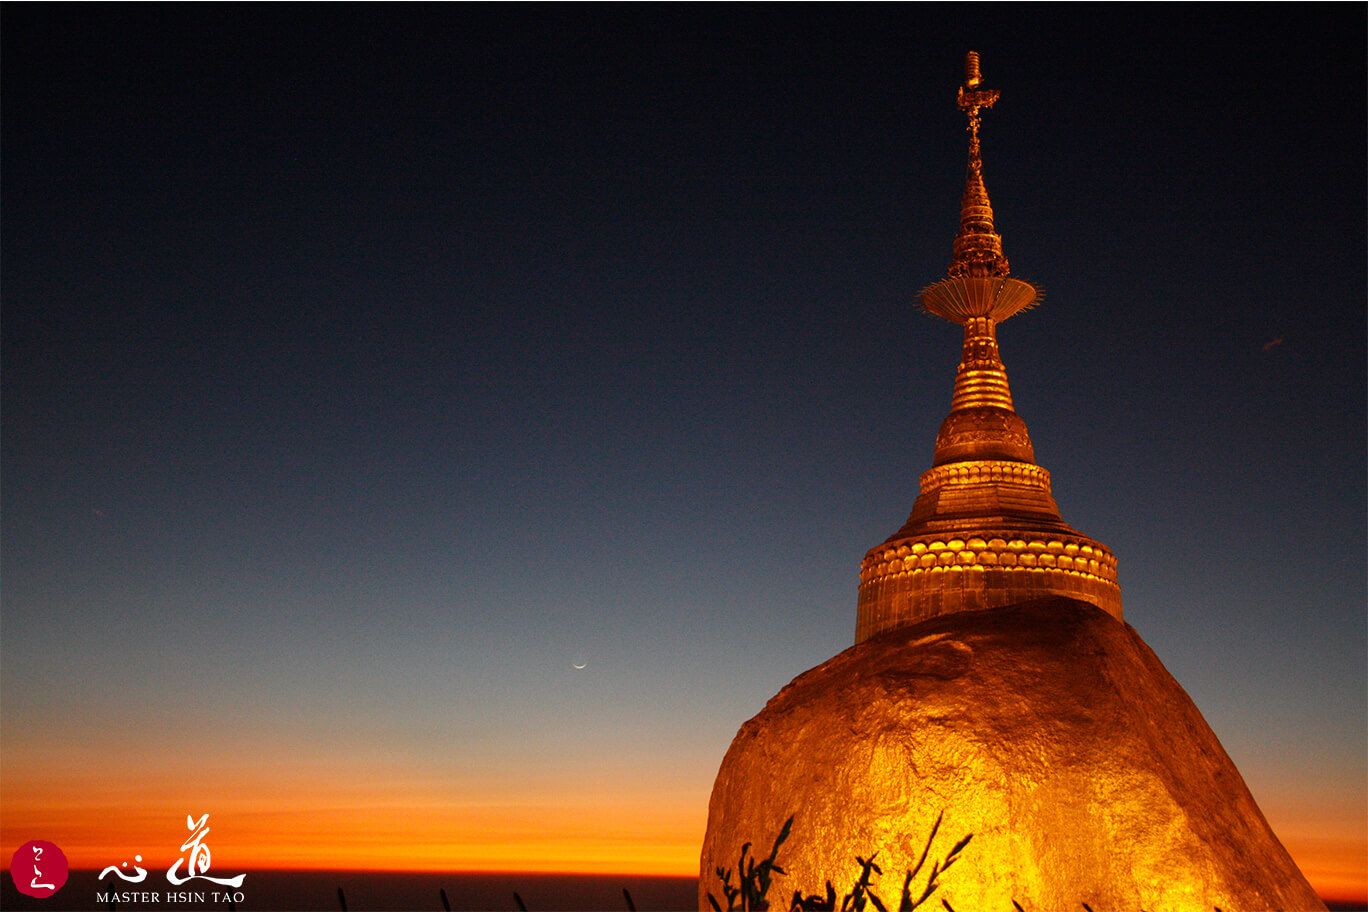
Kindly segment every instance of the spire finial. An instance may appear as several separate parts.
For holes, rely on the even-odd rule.
[[[999,91],[983,89],[978,52],[969,51],[965,61],[965,84],[958,91],[958,105],[968,116],[968,131],[970,135],[968,168],[961,210],[961,229],[954,242],[954,257],[947,273],[952,277],[1006,277],[1009,273],[1009,264],[1002,252],[1001,238],[994,229],[992,208],[983,182],[979,135],[981,120],[980,109],[993,106],[999,96]]]

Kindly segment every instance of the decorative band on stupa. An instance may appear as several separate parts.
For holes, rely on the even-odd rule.
[[[855,641],[938,614],[1001,607],[1045,596],[1065,596],[1092,604],[1121,619],[1121,599],[1114,556],[1106,547],[1071,528],[1062,519],[1051,492],[1049,472],[1035,464],[1032,444],[1024,421],[1016,413],[996,338],[996,324],[1039,303],[1039,289],[1011,276],[983,178],[979,139],[980,109],[993,106],[1000,93],[982,88],[978,55],[970,51],[957,104],[968,115],[969,159],[959,227],[947,278],[923,290],[920,301],[927,311],[964,327],[964,342],[949,413],[937,435],[932,467],[921,476],[920,491],[905,526],[867,553],[862,563]]]

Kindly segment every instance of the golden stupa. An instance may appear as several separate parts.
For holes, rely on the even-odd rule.
[[[716,775],[700,864],[699,909],[756,907],[756,889],[770,880],[763,906],[839,909],[864,869],[866,885],[891,911],[901,904],[969,911],[1325,909],[1268,825],[1238,772],[1193,703],[1122,616],[1115,558],[1106,547],[1064,524],[1012,398],[996,341],[996,325],[1040,300],[1035,286],[1010,276],[983,179],[979,143],[980,113],[999,97],[982,86],[977,54],[969,53],[958,103],[969,119],[969,166],[949,276],[921,292],[926,310],[964,326],[964,345],[949,413],[938,433],[932,467],[921,476],[919,495],[905,526],[868,552],[861,566],[855,645],[790,683],[738,732]]]

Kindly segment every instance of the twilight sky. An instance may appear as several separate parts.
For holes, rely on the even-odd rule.
[[[212,813],[215,867],[313,866],[695,873],[713,775],[735,730],[789,679],[852,644],[859,558],[905,521],[951,393],[961,334],[915,306],[918,290],[944,276],[957,221],[967,139],[954,100],[966,49],[981,51],[986,83],[1004,94],[983,122],[985,176],[1014,273],[1045,288],[1044,306],[1004,323],[998,334],[1016,400],[1066,520],[1119,555],[1125,614],[1203,711],[1284,842],[1322,893],[1368,893],[1368,637],[1365,633],[1365,12],[1363,6],[962,6],[939,7],[6,7],[3,40],[3,575],[1,855],[33,837],[59,843],[78,868],[177,855],[186,813]]]

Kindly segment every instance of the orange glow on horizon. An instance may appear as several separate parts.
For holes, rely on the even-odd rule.
[[[213,876],[225,876],[253,869],[322,870],[516,872],[578,874],[625,874],[692,877],[697,875],[698,843],[690,835],[645,832],[634,838],[604,832],[598,821],[583,818],[584,831],[576,833],[551,829],[544,835],[514,832],[503,822],[505,813],[532,812],[532,808],[491,809],[485,813],[453,813],[450,826],[432,825],[441,815],[432,809],[380,807],[325,810],[298,808],[276,812],[238,813],[226,808],[211,813],[208,843],[213,851]],[[28,814],[7,812],[2,831],[4,846],[19,845],[34,833],[50,834],[75,869],[96,869],[130,860],[139,853],[149,871],[166,870],[182,855],[178,848],[186,836],[184,816],[142,814],[122,826],[98,832],[82,820],[44,814],[42,824]]]
[[[707,805],[707,783],[663,794],[645,778],[621,781],[615,790],[519,777],[463,785],[415,775],[406,779],[373,763],[346,769],[272,757],[251,768],[202,766],[188,773],[169,766],[137,772],[113,766],[91,771],[74,760],[62,768],[32,772],[21,745],[8,746],[0,787],[0,843],[8,853],[28,839],[49,839],[63,848],[73,869],[101,869],[141,854],[152,877],[172,866],[187,835],[186,815],[208,813],[214,875],[227,876],[252,870],[316,870],[697,876]],[[1317,893],[1337,900],[1368,901],[1368,840],[1347,814],[1337,818],[1285,805],[1270,808],[1269,820]],[[261,770],[290,771],[264,778]]]
[[[490,872],[696,876],[706,809],[706,794],[679,794],[669,806],[632,784],[617,794],[557,792],[554,784],[527,783],[522,795],[495,784],[486,791],[397,782],[374,771],[342,782],[336,772],[288,787],[244,776],[208,775],[193,784],[174,777],[143,777],[159,784],[155,788],[120,786],[138,777],[67,770],[60,783],[45,774],[28,781],[7,769],[0,795],[5,812],[0,824],[0,840],[11,849],[31,838],[48,839],[62,848],[72,869],[100,869],[142,856],[151,874],[173,865],[187,836],[186,815],[209,813],[212,875],[222,876],[253,869]],[[52,800],[48,795],[95,796],[87,800]]]
[[[702,813],[653,825],[646,819],[627,825],[617,816],[621,808],[579,809],[511,805],[453,809],[377,803],[368,807],[322,809],[300,801],[290,808],[249,810],[223,806],[211,812],[209,844],[214,852],[213,874],[224,876],[251,870],[356,870],[360,871],[576,874],[619,874],[692,877],[697,876]],[[50,838],[64,849],[73,869],[97,869],[127,860],[138,852],[153,875],[175,863],[184,834],[185,815],[169,807],[128,815],[111,802],[88,813],[42,806],[40,802],[8,801],[0,835],[7,850],[30,838]],[[1368,873],[1364,869],[1362,840],[1345,838],[1287,839],[1287,846],[1319,896],[1338,900],[1368,903]]]
[[[1289,836],[1281,840],[1310,884],[1323,899],[1354,904],[1358,907],[1368,908],[1368,837],[1353,832],[1313,837]]]

